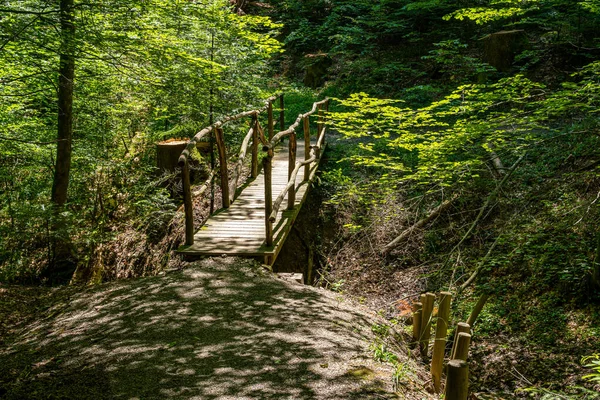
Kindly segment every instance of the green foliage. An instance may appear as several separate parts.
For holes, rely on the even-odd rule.
[[[532,9],[516,7],[502,8],[492,8],[477,7],[473,8],[467,8],[458,10],[443,17],[445,21],[454,18],[460,21],[467,19],[473,21],[479,25],[484,25],[494,21],[502,20],[513,17],[522,16]]]
[[[461,51],[467,48],[467,45],[456,40],[447,40],[439,43],[435,43],[436,49],[429,51],[430,56],[423,56],[422,60],[431,60],[440,72],[448,75],[450,81],[462,81],[466,83],[470,81],[479,74],[494,72],[496,70],[487,64],[480,61],[477,58],[464,55]]]
[[[150,183],[155,180],[154,142],[165,138],[190,137],[201,126],[207,125],[209,105],[214,105],[215,117],[248,108],[267,96],[274,89],[266,89],[269,70],[268,59],[281,51],[281,44],[274,38],[281,26],[265,16],[236,16],[226,0],[213,0],[201,3],[154,0],[147,2],[112,1],[87,3],[75,1],[76,49],[76,75],[73,106],[74,126],[72,171],[67,212],[78,222],[70,227],[68,234],[74,242],[77,258],[87,259],[98,245],[112,238],[115,226],[127,220],[147,230],[148,236],[154,239],[172,212],[173,206],[161,187]],[[0,231],[5,239],[0,247],[0,269],[4,277],[35,276],[52,255],[41,252],[51,239],[47,233],[49,202],[56,142],[58,57],[61,39],[56,5],[22,0],[6,4],[0,24],[1,45],[0,68]],[[38,254],[38,260],[25,261],[32,254]]]
[[[594,354],[590,356],[583,357],[581,361],[584,366],[591,369],[593,373],[583,376],[583,378],[592,381],[600,381],[600,354]]]

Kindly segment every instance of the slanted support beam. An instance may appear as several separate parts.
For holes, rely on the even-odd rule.
[[[182,168],[181,172],[182,176],[183,192],[184,196],[185,218],[185,245],[194,245],[194,223],[193,206],[191,188],[189,165],[186,159]]]
[[[258,175],[258,147],[259,137],[258,132],[259,128],[258,123],[258,114],[254,114],[252,121],[252,127],[253,131],[252,138],[252,156],[251,173],[251,177],[255,179]]]
[[[265,187],[264,186],[265,196],[265,234],[266,238],[265,240],[267,246],[273,246],[273,225],[270,220],[270,216],[272,211],[272,159],[271,155],[266,155],[263,159],[263,168]]]
[[[285,95],[281,94],[280,99],[280,131],[284,131],[285,129],[285,115],[284,100],[284,96]]]
[[[273,102],[269,100],[267,112],[268,111],[268,139],[270,142],[273,138],[274,134],[274,123],[273,106]]]
[[[308,160],[310,157],[310,123],[309,116],[305,116],[303,119],[304,142],[305,144],[305,160]],[[304,167],[304,181],[308,181],[310,176],[310,164],[306,164]]]
[[[216,138],[219,156],[220,170],[220,175],[222,195],[222,202],[223,208],[229,208],[230,204],[229,191],[229,185],[227,165],[226,148],[225,146],[224,135],[222,127],[218,126],[216,129]]]
[[[296,166],[296,153],[297,149],[296,134],[295,132],[291,132],[289,139],[289,151],[288,174],[288,181],[292,179],[292,175]],[[295,203],[295,195],[296,191],[295,188],[295,184],[293,184],[288,192],[288,210],[294,209]]]

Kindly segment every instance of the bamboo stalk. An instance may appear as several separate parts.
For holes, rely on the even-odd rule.
[[[452,295],[448,292],[441,292],[440,296],[436,327],[436,332],[433,350],[430,372],[431,372],[434,385],[434,389],[436,393],[440,393],[441,383],[441,379],[443,363],[445,351],[446,339],[450,313],[450,306]]]

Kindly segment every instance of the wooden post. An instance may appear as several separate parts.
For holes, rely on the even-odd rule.
[[[284,98],[283,94],[281,94],[280,99],[280,131],[284,131],[285,129],[285,115],[284,102]]]
[[[322,122],[323,115],[322,114],[322,106],[320,103],[317,107],[317,117],[318,115],[317,124],[317,137],[319,137],[321,133],[322,127],[323,127]]]
[[[268,155],[263,158],[263,169],[265,185],[265,223],[266,245],[269,246],[273,246],[273,226],[270,220],[270,215],[272,211],[272,160],[270,155]]]
[[[258,175],[258,144],[259,140],[258,131],[258,114],[253,114],[252,127],[253,131],[252,138],[252,153],[251,176],[252,178],[256,178]]]
[[[441,377],[445,351],[446,339],[448,325],[450,313],[451,293],[447,292],[440,292],[439,305],[436,323],[436,332],[433,350],[431,367],[430,370],[434,385],[434,389],[436,393],[439,393],[441,388]]]
[[[268,106],[268,138],[269,142],[273,138],[274,134],[274,122],[273,109],[273,105],[271,101],[269,101]]]
[[[305,145],[305,160],[308,160],[310,157],[310,126],[309,115],[303,118],[304,141]],[[304,168],[304,181],[308,181],[310,174],[310,164],[306,164]]]
[[[185,215],[185,245],[194,245],[194,223],[193,208],[190,177],[189,165],[186,159],[185,163],[182,167],[182,179],[184,199]]]
[[[459,334],[464,332],[465,333],[470,333],[470,325],[466,323],[462,322],[460,322],[459,324],[458,322],[456,329],[454,333],[454,338],[453,343],[452,350],[450,353],[450,359],[455,359],[456,345],[458,338]]]
[[[462,360],[452,360],[448,363],[445,393],[445,400],[467,400],[468,396],[468,364]]]
[[[470,316],[467,321],[467,324],[472,327],[483,308],[490,296],[487,294],[483,294],[479,299],[474,308]]]
[[[422,326],[421,340],[421,344],[420,346],[422,355],[427,357],[430,337],[431,335],[431,318],[434,305],[435,294],[431,293],[427,293],[421,296],[421,301],[423,305],[422,317],[421,328]]]
[[[224,137],[223,129],[220,127],[216,127],[216,138],[219,156],[220,172],[221,180],[222,200],[222,204],[223,208],[227,208],[230,206],[228,174],[226,153]]]
[[[314,271],[314,251],[312,247],[308,245],[307,255],[307,259],[304,276],[304,284],[308,285],[312,285],[313,281]]]
[[[327,119],[327,114],[329,110],[329,100],[330,102],[329,98],[324,105],[326,113],[324,113],[323,120],[323,126],[326,131],[327,131],[327,127],[326,123]],[[325,144],[326,141],[324,137],[323,143]]]
[[[292,131],[289,136],[289,152],[288,175],[288,182],[295,168],[296,160],[296,152],[297,148],[296,135],[295,131]],[[295,185],[292,185],[288,192],[288,210],[293,210],[295,206],[295,193],[296,195]]]
[[[471,335],[468,333],[462,332],[458,335],[456,347],[455,351],[453,355],[453,359],[457,359],[467,361],[470,343],[471,341]]]
[[[422,307],[422,303],[420,302],[415,302],[413,305],[414,312],[413,313],[413,338],[415,342],[415,343],[419,343],[421,332]]]

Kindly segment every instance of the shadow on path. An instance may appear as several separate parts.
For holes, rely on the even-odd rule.
[[[289,283],[262,274],[250,261],[221,257],[196,263],[188,269],[162,277],[147,278],[104,285],[88,289],[71,299],[70,304],[45,321],[35,322],[11,348],[0,350],[0,397],[11,399],[151,399],[155,398],[232,399],[342,399],[395,398],[389,393],[390,371],[370,359],[367,349],[371,337],[370,318],[343,302],[332,293]],[[367,375],[352,373],[357,369],[370,371]]]

